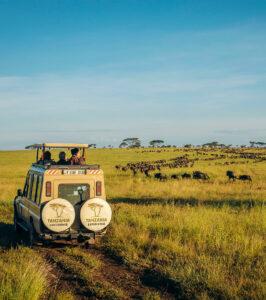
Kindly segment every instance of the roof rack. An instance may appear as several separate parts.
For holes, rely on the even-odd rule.
[[[100,169],[100,165],[96,164],[88,165],[54,165],[48,164],[44,165],[36,163],[32,163],[32,166],[44,169],[71,169],[85,169],[96,170]]]
[[[35,149],[37,150],[36,155],[36,163],[38,162],[39,158],[39,150],[41,150],[43,154],[47,148],[50,149],[68,149],[77,148],[82,149],[82,157],[85,157],[85,149],[89,148],[90,147],[89,144],[85,144],[67,143],[43,143],[41,144],[33,144],[25,147],[25,149]]]
[[[33,144],[25,147],[25,149],[37,149],[50,148],[48,149],[55,148],[69,148],[67,149],[74,148],[89,148],[89,146],[88,144],[84,144],[66,143],[44,143],[40,144]]]

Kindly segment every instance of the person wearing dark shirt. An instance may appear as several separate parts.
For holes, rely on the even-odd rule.
[[[59,160],[57,161],[57,165],[69,165],[69,163],[66,159],[66,153],[63,151],[59,153]]]
[[[44,165],[49,164],[54,165],[55,163],[55,161],[51,159],[51,152],[49,151],[45,151],[43,154],[43,158],[38,161],[38,164],[42,164]]]

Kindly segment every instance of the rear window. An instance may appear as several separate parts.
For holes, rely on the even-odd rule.
[[[89,199],[90,191],[90,186],[87,184],[60,184],[58,188],[58,197],[61,198],[65,199],[72,203],[73,205],[79,202],[80,200],[79,190],[82,189],[82,201]]]

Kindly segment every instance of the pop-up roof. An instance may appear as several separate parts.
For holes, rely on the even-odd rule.
[[[89,146],[88,144],[83,144],[65,143],[43,143],[41,144],[36,144],[30,145],[25,147],[25,149],[36,149],[36,162],[38,162],[39,158],[39,150],[41,150],[43,154],[44,153],[46,149],[68,149],[77,148],[82,149],[82,157],[85,157],[85,149],[90,147]]]
[[[75,148],[89,148],[89,145],[87,144],[83,144],[65,143],[43,143],[41,144],[36,144],[30,145],[25,147],[25,149],[37,149],[50,148],[48,149],[55,148],[68,148],[66,149]]]

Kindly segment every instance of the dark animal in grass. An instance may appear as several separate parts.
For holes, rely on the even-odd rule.
[[[138,171],[134,168],[132,167],[130,168],[133,173],[133,176],[136,176],[137,172]]]
[[[155,173],[154,176],[154,178],[159,180],[162,181],[167,180],[167,176],[162,174],[163,173]]]
[[[237,178],[240,180],[245,181],[252,181],[251,176],[249,175],[241,175]]]
[[[193,179],[197,179],[206,180],[210,179],[208,175],[207,174],[200,171],[196,171],[194,172],[193,173]]]
[[[172,174],[171,177],[171,179],[179,179],[178,175],[176,174]]]
[[[226,177],[227,176],[229,180],[231,180],[235,181],[237,178],[237,176],[235,176],[233,171],[228,170],[226,173]]]
[[[149,170],[145,170],[144,173],[146,177],[150,177]]]
[[[191,174],[187,173],[182,173],[184,174],[181,174],[182,179],[190,179],[191,178]]]

